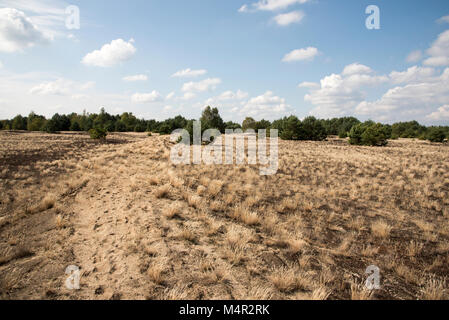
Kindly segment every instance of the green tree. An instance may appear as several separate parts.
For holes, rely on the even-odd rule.
[[[277,120],[272,123],[272,128],[277,129],[279,133],[279,137],[284,140],[300,140],[300,137],[303,135],[301,125],[301,121],[295,116],[291,116],[289,117],[285,117],[282,119]]]
[[[256,130],[256,121],[251,117],[246,117],[242,124],[242,129],[244,132],[248,130],[249,129]]]
[[[300,128],[301,135],[298,139],[303,140],[320,141],[325,140],[327,137],[326,130],[321,121],[318,120],[314,117],[308,117],[304,119],[300,125],[301,129]]]
[[[349,134],[350,140],[350,144],[355,145],[378,146],[383,146],[387,145],[388,133],[388,129],[383,125],[379,123],[375,123],[371,121],[369,121],[362,124],[358,124],[352,128]]]
[[[106,139],[107,135],[107,131],[103,128],[99,126],[97,126],[89,131],[90,137],[93,139],[99,140],[103,140]]]
[[[233,130],[240,129],[242,128],[240,124],[232,122],[233,121],[230,121],[225,123],[225,129]]]
[[[203,110],[202,115],[200,119],[202,128],[202,132],[203,132],[208,129],[216,129],[220,131],[222,133],[224,133],[225,127],[224,121],[221,117],[217,108],[212,108],[209,106]]]
[[[44,129],[46,122],[46,120],[44,116],[41,116],[37,115],[33,112],[31,112],[28,117],[27,120],[27,130],[30,131],[41,131]]]
[[[262,129],[269,130],[271,126],[271,122],[267,120],[263,119],[261,120],[256,122],[255,126],[255,130],[260,130]]]
[[[27,130],[27,119],[21,116],[22,115],[17,115],[12,121],[12,130]]]
[[[432,127],[430,128],[429,128],[425,136],[426,136],[426,139],[432,142],[439,143],[443,143],[446,138],[446,131],[441,127]]]

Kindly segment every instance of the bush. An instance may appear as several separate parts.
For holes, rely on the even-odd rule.
[[[48,133],[57,133],[58,131],[58,126],[55,120],[53,119],[51,119],[47,121],[43,129],[45,131]]]
[[[343,130],[341,131],[340,131],[338,135],[340,137],[338,138],[344,139],[348,137],[348,132]]]
[[[102,139],[102,140],[106,139],[107,135],[107,131],[104,129],[100,127],[96,127],[90,130],[89,131],[90,137],[93,139]]]
[[[387,145],[388,133],[388,129],[380,123],[366,122],[366,123],[355,125],[351,130],[349,134],[350,140],[350,144],[355,145],[378,146],[383,146]]]
[[[235,130],[240,129],[242,128],[240,124],[230,121],[225,123],[225,130],[227,129],[231,130]]]
[[[301,135],[301,121],[295,116],[291,116],[289,117],[284,117],[283,119],[277,120],[273,122],[272,127],[273,129],[277,129],[279,132],[279,137],[284,140],[299,140]]]
[[[301,124],[302,128],[302,135],[300,136],[300,140],[321,141],[325,140],[327,137],[326,130],[322,123],[314,117],[308,117],[303,120]]]
[[[277,129],[279,132],[279,137],[284,140],[302,140],[321,141],[327,138],[326,130],[321,121],[320,121],[313,117],[309,117],[305,119],[301,122],[296,116],[290,116],[290,117],[279,120],[274,121],[272,125],[272,129]]]
[[[202,132],[208,129],[216,129],[220,131],[222,133],[224,133],[225,129],[225,124],[221,117],[217,108],[212,108],[209,106],[203,110],[202,115],[200,119],[202,127]]]
[[[249,117],[246,117],[242,124],[242,130],[245,132],[250,129],[255,130],[256,130],[256,122],[253,118]]]
[[[446,137],[446,133],[444,129],[439,127],[430,127],[425,135],[426,140],[437,143],[441,143],[445,141]]]

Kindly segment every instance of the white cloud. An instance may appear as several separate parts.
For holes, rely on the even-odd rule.
[[[316,89],[320,87],[320,84],[319,84],[315,82],[303,82],[298,85],[298,88],[305,88],[312,89]]]
[[[342,73],[342,75],[346,76],[356,74],[368,74],[373,72],[371,68],[367,66],[358,63],[354,63],[345,67]]]
[[[275,95],[272,91],[267,91],[262,95],[255,97],[251,98],[239,111],[244,117],[248,116],[260,118],[265,118],[269,120],[277,119],[288,114],[292,112],[291,106],[287,104],[285,99]],[[235,111],[239,110],[236,107]]]
[[[88,90],[95,86],[95,82],[78,83],[70,80],[64,79],[56,79],[58,80],[44,82],[32,87],[29,91],[30,94],[35,95],[45,96],[52,95],[67,96],[71,95],[76,97],[81,94],[76,92]]]
[[[154,90],[150,93],[135,93],[131,98],[132,102],[137,103],[152,103],[162,101],[162,97],[158,91]]]
[[[309,47],[307,48],[294,50],[287,54],[286,54],[282,60],[284,62],[302,61],[307,60],[313,60],[319,53],[318,49],[314,47]]]
[[[435,69],[431,68],[414,66],[409,68],[405,71],[401,72],[394,71],[389,74],[391,80],[394,84],[418,82],[427,81],[431,80],[435,73]]]
[[[230,91],[226,91],[219,95],[217,98],[219,101],[236,100],[242,100],[247,98],[248,97],[248,93],[241,90],[237,90],[236,92]]]
[[[59,80],[49,82],[45,82],[38,85],[34,87],[30,90],[30,94],[43,95],[66,95],[70,93],[70,89],[72,85],[72,83],[73,82],[62,79],[57,79]]]
[[[137,75],[127,76],[123,78],[123,81],[128,82],[145,81],[149,80],[148,79],[148,76],[143,74],[141,74]]]
[[[311,112],[311,114],[322,118],[335,117],[353,114],[355,107],[364,100],[366,95],[363,88],[369,86],[374,86],[379,84],[388,82],[388,77],[382,76],[371,75],[372,71],[369,67],[355,63],[345,67],[342,74],[332,74],[323,78],[318,86],[314,85],[310,86],[310,92],[304,96],[304,100],[312,104],[314,108]]]
[[[427,53],[430,57],[424,61],[424,65],[428,66],[437,67],[445,66],[449,65],[449,30],[447,30],[440,34],[437,39],[427,51]]]
[[[428,119],[437,121],[448,120],[449,120],[449,105],[445,105],[443,106],[442,106],[436,111],[426,116]]]
[[[0,69],[2,69],[4,65],[3,64],[1,60],[0,62]]]
[[[181,99],[181,100],[185,100],[186,101],[194,99],[196,96],[196,94],[191,92],[186,92]]]
[[[431,57],[425,60],[424,63],[425,65],[429,66],[438,67],[445,66],[449,65],[449,57],[442,56],[438,56],[436,57]]]
[[[172,77],[184,78],[191,77],[196,77],[207,74],[207,70],[202,69],[198,70],[193,70],[189,68],[186,69],[182,70],[181,70],[172,75]]]
[[[71,99],[76,100],[78,100],[87,99],[89,96],[85,94],[75,94],[71,96]]]
[[[214,88],[221,83],[221,79],[217,78],[210,78],[197,82],[189,82],[184,84],[182,88],[183,93],[184,92],[203,92],[216,89]]]
[[[293,12],[282,14],[276,15],[273,19],[278,25],[283,26],[287,26],[294,23],[298,23],[302,21],[305,16],[304,12],[300,11],[293,11]]]
[[[82,90],[88,90],[94,88],[96,84],[94,81],[90,81],[88,82],[87,82],[81,85],[80,88]]]
[[[240,6],[239,12],[247,12],[260,10],[263,11],[274,11],[284,9],[295,4],[303,4],[310,1],[311,0],[260,0],[257,2],[253,3],[250,5],[246,5],[246,4],[241,7]]]
[[[382,117],[394,120],[400,120],[411,115],[415,117],[419,116],[423,117],[434,111],[436,106],[449,104],[449,68],[446,68],[442,74],[426,81],[408,84],[390,89],[379,99],[373,102],[362,102],[357,106],[356,111],[359,114],[371,116],[375,118]]]
[[[241,13],[248,12],[248,5],[245,4],[241,6],[238,11],[239,12]]]
[[[45,34],[48,38],[53,39],[57,37],[66,37],[68,32],[68,31],[65,25],[66,16],[65,9],[69,4],[67,2],[59,0],[0,0],[0,7],[14,8],[25,13],[25,14],[36,27]]]
[[[170,100],[175,96],[175,92],[171,92],[166,96],[166,100]]]
[[[68,114],[72,112],[82,113],[84,109],[88,112],[98,112],[99,106],[103,105],[107,106],[108,111],[121,107],[129,105],[130,97],[126,94],[106,93],[95,90],[86,91],[82,88],[92,87],[93,83],[85,82],[80,82],[62,78],[58,78],[58,74],[54,74],[46,72],[30,72],[23,74],[16,74],[8,72],[0,72],[0,99],[2,100],[0,107],[0,118],[11,118],[18,114],[26,115],[32,110],[47,117],[51,117],[56,112],[63,114]],[[33,94],[29,93],[34,87]]]
[[[82,63],[89,66],[110,67],[122,62],[129,60],[136,53],[136,49],[133,44],[135,40],[131,39],[128,43],[122,39],[118,39],[113,41],[109,44],[105,44],[100,50],[96,50],[88,54],[83,58]]]
[[[45,44],[49,42],[50,38],[40,30],[38,28],[24,12],[11,8],[0,8],[0,52],[13,53],[40,44]]]
[[[419,62],[422,58],[422,54],[421,50],[417,50],[412,52],[407,56],[406,61],[409,63],[415,63]]]
[[[205,101],[205,105],[219,105],[220,107],[224,107],[235,106],[235,103],[239,102],[243,102],[249,96],[248,92],[243,91],[239,89],[235,92],[229,90],[224,92],[217,96],[213,97],[210,98]]]
[[[449,23],[449,15],[445,16],[444,16],[437,20],[438,23],[443,24],[445,23]]]

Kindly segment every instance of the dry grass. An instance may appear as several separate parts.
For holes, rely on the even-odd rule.
[[[445,300],[449,298],[447,294],[448,291],[447,288],[446,280],[438,279],[434,278],[436,277],[432,277],[426,281],[422,290],[422,294],[421,299],[426,300]]]
[[[271,274],[267,277],[277,289],[282,292],[286,293],[290,293],[295,291],[299,289],[307,289],[310,284],[310,280],[307,275],[305,275],[298,268],[292,267],[282,267],[273,269]]]
[[[449,147],[420,141],[398,139],[385,148],[355,147],[340,139],[318,142],[281,141],[279,148],[279,172],[273,176],[260,176],[257,165],[173,165],[167,160],[171,146],[167,137],[140,135],[113,135],[114,143],[93,143],[81,135],[12,134],[0,132],[0,226],[2,234],[0,256],[8,258],[0,261],[0,281],[8,284],[8,297],[21,299],[45,297],[44,288],[56,293],[49,299],[110,299],[115,290],[125,299],[356,299],[447,299],[447,283],[444,279],[449,273],[449,226],[447,222],[449,202]],[[64,275],[53,271],[78,262],[85,273],[82,279],[94,287],[109,285],[102,295],[95,295],[94,289],[66,294],[57,284]],[[386,290],[367,291],[363,286],[366,267],[373,264],[379,267]],[[42,261],[45,268],[27,269],[35,261]],[[24,255],[15,250],[20,247],[28,248]],[[0,298],[7,292],[0,288]]]
[[[164,185],[156,189],[154,193],[156,198],[167,198],[170,193],[170,186],[168,185]]]
[[[158,262],[150,266],[147,272],[149,279],[155,283],[160,285],[164,283],[164,273],[165,269],[163,264],[160,262]]]
[[[169,219],[173,219],[180,216],[182,208],[182,205],[179,203],[173,203],[164,211],[164,215]]]
[[[392,228],[388,223],[379,220],[379,221],[374,222],[371,226],[371,230],[373,235],[376,237],[383,239],[389,238]]]
[[[373,292],[373,291],[367,289],[364,285],[355,283],[352,283],[351,286],[351,300],[357,300],[355,301],[366,300],[371,300]]]

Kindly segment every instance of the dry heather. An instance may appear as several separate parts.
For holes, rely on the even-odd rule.
[[[447,299],[449,266],[449,183],[448,146],[408,140],[393,141],[385,148],[354,147],[341,140],[322,142],[280,142],[280,168],[275,176],[260,176],[257,166],[172,165],[169,161],[170,144],[167,137],[136,135],[113,135],[113,143],[91,143],[86,136],[1,133],[0,298],[89,299]],[[71,264],[81,267],[81,291],[71,291],[65,288],[65,268]],[[372,264],[381,269],[381,290],[368,291],[364,288],[365,270]]]

